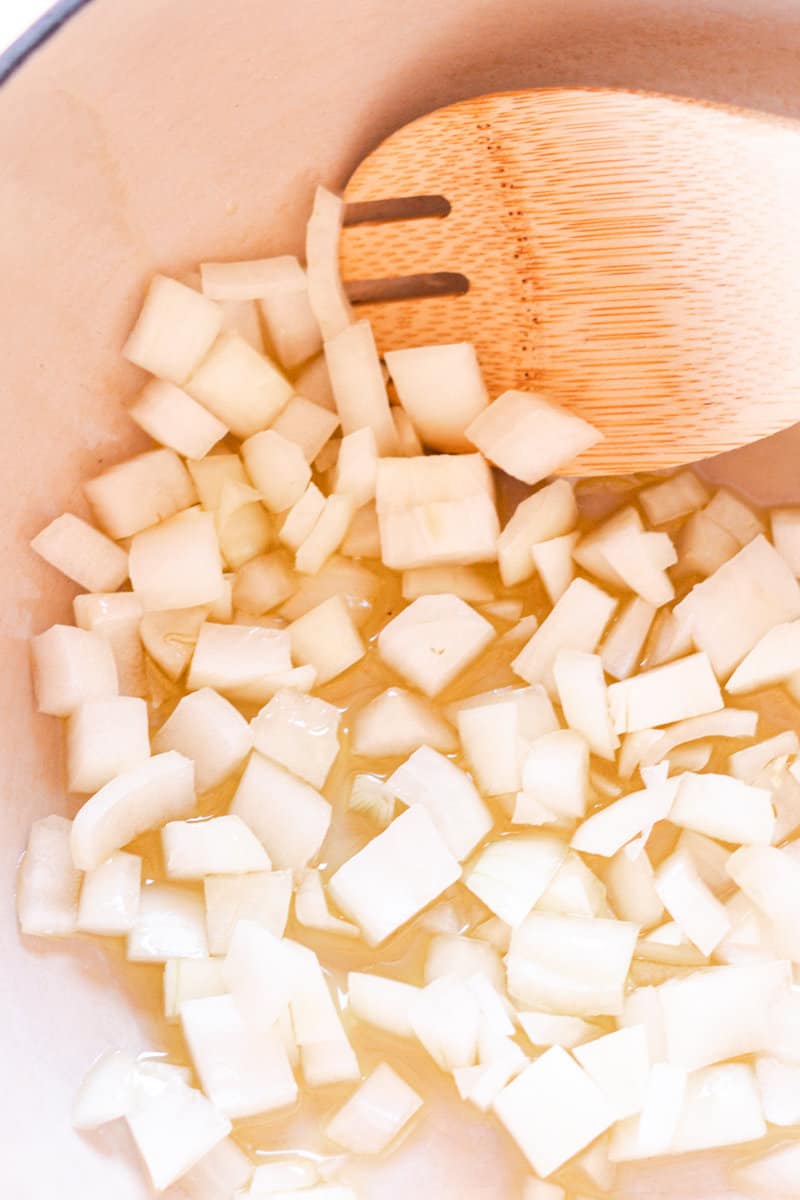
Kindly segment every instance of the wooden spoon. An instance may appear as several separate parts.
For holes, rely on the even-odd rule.
[[[765,436],[800,421],[800,125],[786,119],[665,96],[604,90],[546,89],[481,96],[432,112],[393,133],[358,166],[344,191],[352,224],[342,232],[341,263],[345,280],[382,280],[372,293],[383,294],[387,277],[458,272],[468,278],[468,292],[363,305],[381,350],[466,339],[475,344],[492,397],[509,388],[536,389],[600,427],[605,439],[569,466],[570,474],[603,474],[662,468],[714,455]],[[445,197],[449,215],[384,221],[362,202],[421,196]],[[434,212],[448,212],[442,199],[428,202]]]

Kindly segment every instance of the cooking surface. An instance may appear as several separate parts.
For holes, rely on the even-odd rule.
[[[293,234],[299,240],[315,178],[339,185],[371,144],[413,116],[457,98],[504,88],[558,83],[648,87],[781,111],[800,110],[796,79],[800,31],[793,4],[764,3],[756,21],[750,7],[643,4],[568,3],[539,11],[526,0],[494,6],[479,0],[439,3],[304,3],[267,9],[261,0],[142,0],[126,8],[123,31],[118,0],[95,0],[3,87],[0,132],[0,247],[3,392],[10,412],[1,465],[5,484],[0,515],[7,561],[2,621],[5,830],[0,852],[6,896],[31,821],[51,811],[74,812],[62,797],[59,732],[32,710],[25,637],[68,615],[73,589],[27,551],[28,539],[64,507],[82,512],[78,482],[140,445],[117,401],[133,393],[138,378],[117,357],[145,279],[156,269],[179,271],[203,256],[240,257],[277,252]],[[3,1185],[15,1200],[37,1200],[56,1193],[65,1200],[140,1200],[147,1195],[138,1168],[116,1159],[121,1130],[79,1139],[69,1127],[69,1105],[87,1064],[111,1043],[138,1051],[153,1044],[147,1021],[137,1006],[136,975],[117,969],[97,946],[19,945],[13,911],[7,902],[0,918],[0,942],[8,985],[3,991],[5,1085],[0,1106]],[[497,1134],[477,1123],[450,1124],[443,1109],[430,1113],[423,1133],[386,1162],[387,1198],[414,1188],[439,1200],[497,1200],[506,1193],[498,1175]],[[736,459],[753,494],[765,502],[800,498],[792,487],[799,436],[793,432]],[[695,1159],[672,1163],[646,1194],[733,1200],[723,1184],[700,1186]],[[732,467],[717,462],[707,472],[721,480]],[[422,1145],[437,1165],[416,1157]]]

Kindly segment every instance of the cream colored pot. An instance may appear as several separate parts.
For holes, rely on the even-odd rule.
[[[81,506],[80,481],[138,445],[118,401],[133,393],[138,375],[117,353],[146,279],[155,270],[178,271],[204,257],[237,257],[297,248],[315,181],[341,186],[361,155],[392,128],[431,108],[473,94],[527,85],[590,84],[648,88],[800,115],[800,2],[793,0],[304,0],[91,0],[14,69],[0,88],[0,399],[3,415],[0,539],[2,546],[2,836],[0,840],[0,1193],[11,1200],[140,1200],[149,1194],[120,1129],[84,1140],[69,1129],[70,1100],[87,1064],[111,1043],[139,1050],[154,1039],[140,1000],[154,981],[145,969],[127,971],[95,945],[19,944],[12,903],[15,868],[31,821],[53,810],[72,812],[62,792],[60,732],[32,708],[26,638],[69,614],[73,589],[27,550],[28,538],[65,507]],[[364,1181],[363,1200],[410,1196],[423,1200],[515,1200],[521,1164],[494,1127],[438,1099],[417,1134]],[[625,1172],[617,1196],[726,1197],[716,1169],[686,1159],[645,1176]],[[761,499],[790,498],[799,438],[791,432],[736,460],[738,477]],[[713,466],[718,477],[733,471],[730,461]]]

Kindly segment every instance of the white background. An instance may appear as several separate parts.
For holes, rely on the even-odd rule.
[[[0,51],[6,48],[52,5],[53,0],[0,0]]]

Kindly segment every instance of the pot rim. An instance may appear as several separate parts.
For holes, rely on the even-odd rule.
[[[11,44],[7,49],[0,54],[0,86],[4,83],[20,66],[72,17],[81,9],[88,4],[91,0],[59,0]]]

